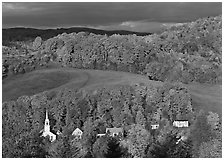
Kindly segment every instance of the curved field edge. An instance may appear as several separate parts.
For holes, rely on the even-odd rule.
[[[23,95],[32,95],[48,90],[59,90],[63,88],[79,89],[87,91],[92,91],[98,88],[105,87],[112,87],[115,85],[119,85],[128,84],[132,85],[138,83],[142,83],[146,85],[151,84],[158,86],[162,85],[163,83],[159,81],[151,81],[145,76],[124,72],[111,71],[93,70],[74,69],[65,67],[67,68],[58,68],[39,70],[34,71],[23,75],[13,76],[12,78],[4,79],[2,87],[2,98],[3,102],[5,101],[14,100]],[[195,84],[184,85],[188,88],[191,95],[193,106],[197,108],[194,109],[202,109],[206,111],[210,111],[222,114],[222,92],[221,85],[213,85],[201,84],[193,83]]]

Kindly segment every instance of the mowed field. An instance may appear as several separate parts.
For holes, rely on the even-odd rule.
[[[18,75],[4,79],[2,87],[2,99],[4,103],[4,101],[15,100],[19,97],[23,95],[33,95],[42,92],[46,90],[60,90],[61,88],[65,88],[80,89],[89,91],[93,91],[97,88],[106,87],[112,87],[115,85],[140,83],[158,85],[162,85],[163,82],[151,81],[145,76],[124,72],[109,71],[95,70],[87,70],[68,68],[53,68],[51,69],[46,69],[38,70],[28,73],[22,75]],[[203,109],[207,111],[211,111],[219,113],[221,116],[222,112],[222,98],[221,85],[208,85],[196,84],[187,85],[192,97],[193,105],[198,107],[195,109]]]

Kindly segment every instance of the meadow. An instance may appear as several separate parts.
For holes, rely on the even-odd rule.
[[[95,70],[81,69],[75,69],[67,67],[62,68],[58,68],[42,69],[21,75],[18,75],[4,79],[2,88],[3,94],[3,101],[15,100],[22,95],[26,95],[30,96],[47,90],[59,90],[63,88],[81,89],[87,91],[93,91],[98,88],[105,87],[112,87],[116,85],[127,84],[133,85],[137,83],[142,83],[146,85],[150,83],[156,86],[164,84],[162,82],[149,80],[146,76],[124,72]],[[196,83],[190,84],[185,84],[189,91],[191,95],[193,105],[196,110],[203,109],[206,111],[210,111],[222,114],[222,110],[221,97],[222,93],[221,89],[221,85],[202,84]]]

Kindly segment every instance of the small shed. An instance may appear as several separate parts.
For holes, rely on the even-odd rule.
[[[97,136],[97,138],[107,135],[105,134],[97,134],[96,138]]]
[[[106,128],[106,133],[109,133],[109,135],[114,137],[120,135],[124,136],[123,135],[123,128]]]
[[[62,135],[62,133],[59,129],[56,134],[58,135]]]

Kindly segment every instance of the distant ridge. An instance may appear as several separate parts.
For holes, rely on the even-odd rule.
[[[135,34],[139,36],[151,35],[150,34],[152,33],[140,32],[135,32],[123,30],[112,30],[110,31],[97,29],[81,27],[64,28],[50,29],[39,29],[31,28],[15,27],[17,28],[12,28],[2,29],[3,43],[7,41],[21,41],[32,40],[38,36],[41,36],[42,39],[45,40],[63,33],[71,33],[75,32],[76,33],[81,32],[85,32],[103,35],[105,34],[109,36],[115,34],[126,35]]]

